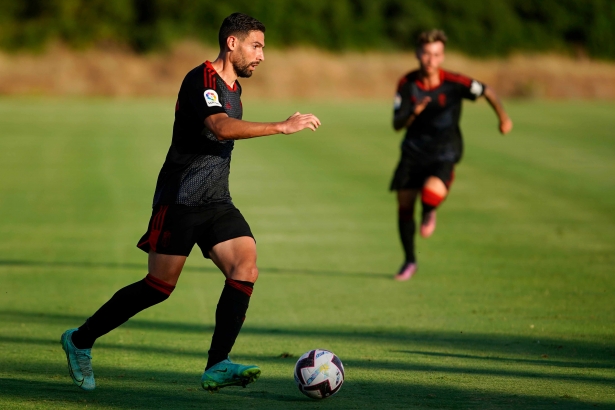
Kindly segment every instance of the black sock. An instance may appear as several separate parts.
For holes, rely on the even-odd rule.
[[[414,215],[414,208],[400,208],[398,216],[398,224],[400,236],[405,255],[405,263],[411,263],[416,261],[414,247],[415,226]]]
[[[144,279],[123,288],[116,292],[111,299],[107,302],[87,320],[77,331],[72,334],[72,343],[79,349],[91,348],[96,340],[98,338],[116,328],[141,311],[159,303],[167,299],[175,287],[164,282],[148,274]]]
[[[227,358],[242,327],[248,307],[254,284],[250,282],[227,279],[217,306],[216,315],[216,323],[210,349],[208,355],[207,369]]]
[[[423,216],[428,213],[436,209],[438,207],[431,205],[430,205],[424,202],[422,202],[422,214]]]

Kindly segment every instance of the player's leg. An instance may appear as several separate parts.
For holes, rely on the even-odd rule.
[[[446,198],[454,176],[453,169],[454,164],[448,163],[443,163],[435,167],[432,175],[426,179],[421,191],[422,213],[422,219],[420,232],[422,237],[430,237],[434,232],[436,225],[436,210]]]
[[[159,303],[167,299],[173,291],[177,282],[186,259],[186,256],[174,255],[165,255],[150,251],[148,257],[148,268],[149,272],[146,277],[117,291],[110,300],[97,311],[71,336],[76,348],[91,348],[96,339],[116,328],[141,311]]]
[[[415,227],[414,212],[416,200],[420,191],[415,189],[401,189],[397,191],[398,213],[398,226],[400,237],[404,251],[405,257],[404,263],[395,278],[397,280],[408,280],[413,276],[417,269],[415,253],[414,236],[415,238]]]
[[[168,255],[163,255],[150,251],[148,263],[149,272],[146,277],[117,291],[111,298],[77,329],[69,329],[62,336],[61,341],[67,357],[69,372],[75,384],[85,390],[92,390],[96,387],[91,364],[91,349],[98,338],[116,328],[141,311],[159,303],[167,299],[173,291],[185,262],[186,256]]]
[[[191,239],[191,230],[182,223],[182,213],[174,206],[157,206],[153,210],[146,234],[142,237],[137,246],[148,254],[148,273],[145,278],[121,289],[83,324],[77,329],[69,329],[62,335],[61,342],[67,356],[70,374],[74,382],[85,390],[92,390],[95,385],[91,367],[91,349],[96,339],[114,329],[142,310],[166,300],[174,289],[186,259],[194,243]]]
[[[215,245],[209,252],[210,257],[226,277],[225,285],[219,300],[216,312],[216,324],[209,353],[207,368],[227,358],[242,327],[248,307],[254,284],[258,277],[258,270],[256,264],[256,245],[253,238],[245,236],[226,241]]]
[[[222,387],[234,385],[245,385],[254,381],[260,376],[260,369],[253,365],[246,366],[230,362],[228,356],[242,327],[248,307],[254,284],[258,277],[258,270],[256,264],[256,247],[254,239],[248,236],[243,236],[216,244],[209,252],[209,256],[225,275],[226,281],[216,309],[216,324],[211,344],[206,370],[202,378],[203,388],[214,391]]]

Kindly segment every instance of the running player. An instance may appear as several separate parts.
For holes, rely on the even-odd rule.
[[[420,68],[405,75],[399,82],[395,99],[393,125],[395,130],[407,129],[401,147],[402,154],[389,189],[397,191],[399,231],[405,254],[405,261],[394,279],[402,281],[410,279],[417,269],[414,245],[415,228],[414,213],[415,203],[420,194],[422,206],[420,233],[425,239],[433,234],[436,224],[436,209],[446,197],[453,181],[455,164],[460,161],[462,154],[462,141],[459,123],[463,99],[475,100],[483,94],[499,118],[499,132],[506,135],[512,128],[512,123],[493,89],[473,79],[441,69],[444,58],[446,35],[440,29],[424,32],[418,37],[416,53]]]
[[[243,324],[254,284],[258,277],[256,245],[250,228],[240,212],[232,203],[228,184],[231,154],[235,140],[278,134],[291,134],[307,128],[315,131],[321,123],[315,115],[295,113],[283,122],[259,123],[242,121],[241,87],[236,78],[248,78],[264,59],[264,24],[245,14],[235,13],[224,19],[219,32],[220,53],[215,61],[202,63],[187,74],[180,88],[176,105],[172,143],[159,175],[153,201],[153,210],[147,232],[136,246],[148,253],[148,273],[145,278],[120,290],[77,329],[67,330],[60,339],[67,357],[69,372],[75,384],[85,390],[94,390],[95,382],[91,364],[91,349],[98,338],[118,327],[140,311],[166,300],[174,290],[187,257],[196,243],[206,258],[210,258],[227,278],[215,313],[216,322],[206,366],[200,382],[205,390],[216,391],[222,387],[247,384],[255,381],[262,371],[256,366],[235,364],[228,357]]]

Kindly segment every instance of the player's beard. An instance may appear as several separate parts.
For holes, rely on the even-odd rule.
[[[252,76],[254,70],[250,70],[251,65],[259,63],[257,61],[249,62],[246,59],[242,54],[238,62],[232,61],[234,70],[239,78],[248,78]]]

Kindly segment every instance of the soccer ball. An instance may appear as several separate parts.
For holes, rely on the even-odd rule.
[[[344,381],[344,368],[342,362],[334,353],[327,350],[319,349],[315,349],[304,354],[300,357],[295,366],[294,377],[300,391],[307,396],[314,399],[323,399],[331,396],[337,393],[340,389]]]

